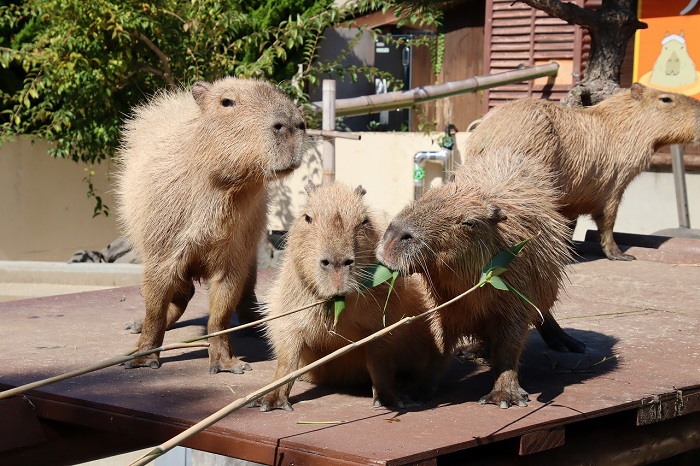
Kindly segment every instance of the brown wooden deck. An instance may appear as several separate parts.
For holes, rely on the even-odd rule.
[[[522,358],[521,383],[533,399],[528,407],[504,409],[475,403],[491,386],[487,365],[456,361],[433,402],[418,408],[396,411],[372,408],[369,389],[336,392],[297,381],[292,394],[295,411],[262,413],[252,407],[240,410],[187,442],[186,446],[261,463],[295,465],[416,464],[555,464],[628,462],[648,462],[700,447],[700,246],[676,239],[630,249],[640,260],[626,264],[587,255],[570,269],[570,281],[557,308],[558,321],[575,337],[586,342],[588,351],[582,356],[551,352],[534,331]],[[113,367],[39,389],[22,396],[0,401],[0,464],[66,464],[160,443],[233,401],[271,382],[274,365],[263,341],[252,336],[233,334],[235,352],[251,364],[254,370],[243,375],[208,373],[206,349],[168,352],[162,356],[163,365],[160,370]],[[123,330],[124,323],[144,313],[138,287],[131,287],[46,298],[0,303],[0,388],[5,389],[89,365],[133,347],[138,337]],[[199,290],[180,324],[166,334],[166,342],[176,342],[205,332],[206,290]],[[344,421],[338,425],[299,425],[298,421]],[[268,286],[271,272],[260,273],[259,287]]]

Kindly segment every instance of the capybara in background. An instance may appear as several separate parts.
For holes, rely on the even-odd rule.
[[[333,312],[328,313],[326,303],[267,322],[267,335],[278,361],[274,379],[278,379],[354,341],[359,340],[383,328],[383,309],[388,293],[388,283],[361,292],[360,283],[370,273],[365,269],[376,262],[375,249],[386,225],[368,209],[362,198],[365,192],[360,186],[355,191],[340,182],[317,187],[308,184],[309,197],[301,215],[291,224],[286,245],[286,254],[278,276],[267,298],[270,316],[274,316],[306,305],[344,295],[346,307],[342,312],[335,327]],[[408,392],[418,391],[417,396],[430,395],[437,378],[431,376],[432,358],[440,357],[426,321],[419,320],[335,359],[306,374],[305,380],[318,384],[345,385],[372,384],[374,406],[402,406]],[[406,316],[418,314],[428,308],[427,294],[420,280],[399,278],[390,297],[386,313],[386,326]],[[292,382],[264,396],[260,402],[262,412],[276,408],[292,409],[288,399],[292,386]],[[426,380],[427,386],[421,386],[421,380]]]
[[[162,92],[135,111],[125,124],[120,155],[122,165],[117,188],[120,218],[126,232],[142,259],[144,270],[142,289],[146,312],[138,345],[138,351],[153,349],[162,345],[165,331],[179,319],[194,293],[193,280],[208,280],[210,312],[208,330],[214,332],[228,328],[234,310],[255,266],[257,246],[266,225],[267,197],[265,186],[267,182],[288,174],[300,165],[305,135],[305,123],[299,110],[285,95],[267,82],[226,77],[215,82],[196,82],[190,91]],[[240,373],[249,366],[238,361],[231,351],[228,334],[209,339],[210,372],[228,371]],[[158,354],[132,360],[126,367],[148,366],[156,368],[160,365]]]
[[[556,299],[570,257],[569,232],[564,217],[557,212],[556,196],[549,172],[537,160],[516,155],[507,150],[486,152],[482,157],[472,157],[456,171],[455,181],[430,190],[415,202],[405,208],[390,222],[378,249],[378,258],[390,268],[406,274],[417,273],[424,277],[435,300],[442,304],[462,293],[477,283],[484,268],[495,255],[528,238],[529,242],[501,277],[536,305],[545,315],[549,313]],[[486,285],[429,317],[432,330],[447,352],[452,351],[462,336],[472,337],[488,348],[495,381],[492,391],[480,399],[479,403],[493,403],[505,408],[514,404],[524,406],[530,398],[517,381],[519,359],[530,327],[542,320],[537,311],[515,294]]]
[[[546,100],[524,99],[509,102],[490,111],[467,140],[463,152],[466,157],[506,146],[516,152],[537,158],[556,176],[556,185],[561,194],[559,211],[573,223],[579,215],[590,214],[597,225],[604,254],[611,260],[633,260],[634,256],[622,253],[613,238],[613,228],[624,191],[633,179],[649,166],[652,154],[663,145],[688,143],[697,140],[700,133],[700,102],[690,97],[679,94],[659,91],[636,83],[629,89],[623,90],[594,106],[585,108],[569,108]]]

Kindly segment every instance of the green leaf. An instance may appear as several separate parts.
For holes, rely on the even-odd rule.
[[[383,326],[386,327],[386,311],[388,304],[389,298],[393,290],[394,284],[399,274],[399,272],[397,271],[393,271],[391,277],[391,282],[390,282],[388,291],[387,296],[383,310]]]
[[[338,319],[340,315],[345,308],[345,297],[343,296],[339,296],[334,299],[334,321],[333,326],[335,327],[338,321]]]
[[[398,272],[395,272],[379,263],[376,263],[364,269],[363,274],[365,277],[360,285],[361,292],[377,286],[398,275]],[[392,288],[393,286],[393,280],[392,282]]]
[[[487,282],[491,284],[494,288],[496,288],[500,290],[506,291],[509,289],[507,284],[498,276],[492,276],[488,278]]]
[[[488,281],[490,277],[496,277],[508,270],[508,266],[517,255],[518,255],[525,245],[532,238],[528,238],[502,252],[499,253],[491,259],[491,260],[483,270],[479,281]]]

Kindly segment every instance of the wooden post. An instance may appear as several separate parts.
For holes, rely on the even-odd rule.
[[[680,228],[690,228],[686,182],[685,177],[685,168],[683,158],[683,153],[682,146],[674,143],[671,147],[671,159],[676,195],[679,223]]]
[[[322,94],[322,131],[335,131],[336,84],[335,80],[323,79]],[[335,180],[335,138],[324,138],[322,159],[323,161],[323,184],[327,184]]]

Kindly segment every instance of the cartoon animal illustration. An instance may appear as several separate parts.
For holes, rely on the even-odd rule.
[[[693,84],[697,79],[697,75],[694,62],[688,53],[684,31],[683,30],[678,34],[669,34],[668,31],[661,42],[662,46],[661,51],[653,67],[650,78],[650,84],[667,87],[681,87]]]

